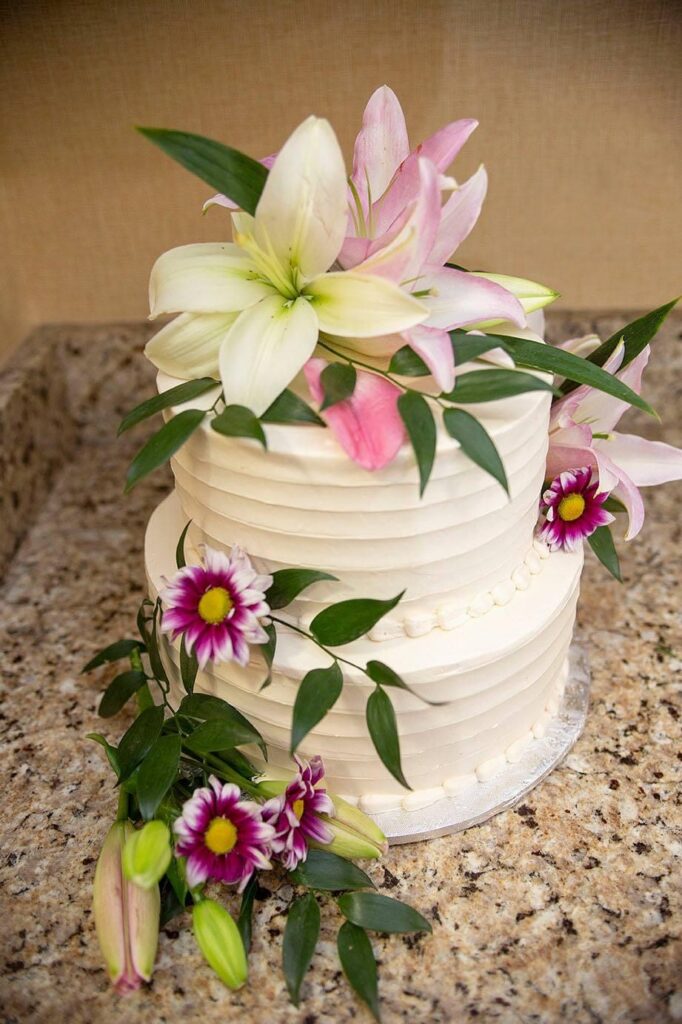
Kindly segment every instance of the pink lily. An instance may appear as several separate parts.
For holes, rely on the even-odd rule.
[[[644,520],[644,507],[639,488],[682,479],[682,451],[670,445],[615,431],[615,427],[628,407],[626,403],[587,386],[581,386],[553,405],[551,416],[546,476],[550,480],[564,471],[590,465],[597,474],[600,491],[610,493],[623,504],[628,514],[629,524],[625,539],[630,541],[640,530]],[[621,343],[603,368],[615,375],[639,394],[642,386],[642,375],[650,356],[649,345],[619,373],[625,350]],[[585,355],[592,339],[577,339],[561,346]]]
[[[380,469],[394,459],[405,438],[405,430],[397,408],[397,401],[401,393],[399,388],[382,376],[359,370],[357,374],[356,386],[352,396],[324,410],[320,414],[348,455],[367,471]],[[305,365],[304,372],[312,397],[317,403],[321,403],[324,397],[320,376],[328,363],[322,358],[311,358]]]
[[[385,85],[371,96],[355,146],[351,191],[355,207],[351,214],[351,227],[338,257],[340,263],[408,287],[427,307],[430,315],[415,330],[407,329],[398,335],[352,346],[369,356],[396,350],[407,342],[424,361],[441,389],[448,392],[454,385],[454,358],[448,330],[490,320],[510,321],[521,328],[525,323],[525,313],[519,301],[499,283],[442,266],[475,225],[486,193],[487,178],[483,167],[441,206],[441,190],[451,184],[442,175],[478,123],[472,120],[451,122],[410,153],[404,116],[396,95]]]
[[[471,118],[454,121],[440,129],[411,152],[404,114],[395,93],[387,86],[382,86],[374,92],[365,108],[361,130],[356,139],[350,185],[351,224],[338,260],[344,266],[354,266],[368,257],[372,241],[383,239],[418,192],[420,179],[418,163],[420,157],[428,159],[437,170],[439,190],[457,188],[454,181],[443,174],[479,123]],[[478,172],[477,187],[468,190],[469,202],[474,206],[481,198],[471,224],[475,223],[485,192],[485,171]]]

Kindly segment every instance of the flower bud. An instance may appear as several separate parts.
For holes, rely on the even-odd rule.
[[[160,898],[158,886],[145,890],[124,878],[122,860],[125,843],[135,830],[130,822],[115,822],[107,834],[95,871],[93,902],[93,910],[98,939],[109,976],[117,991],[121,994],[140,988],[142,981],[150,981],[157,949],[160,909]]]
[[[236,924],[231,916],[223,906],[209,899],[203,899],[194,905],[192,913],[195,939],[206,960],[221,980],[231,989],[238,989],[246,982],[248,974],[247,960],[242,940]]]
[[[504,288],[515,296],[521,304],[526,314],[542,308],[555,300],[558,296],[557,292],[541,284],[525,279],[492,273],[476,272],[474,276],[486,279]]]
[[[136,830],[127,838],[123,851],[123,869],[126,879],[143,889],[150,889],[159,883],[166,871],[171,859],[170,833],[166,824],[158,820],[153,820],[146,823],[141,830]]]

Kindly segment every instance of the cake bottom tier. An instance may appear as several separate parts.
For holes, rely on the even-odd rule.
[[[389,691],[397,716],[403,771],[413,791],[405,791],[383,766],[368,736],[364,707],[374,685],[362,674],[344,666],[345,686],[336,704],[299,747],[301,756],[322,755],[329,789],[371,811],[419,808],[477,782],[489,779],[509,762],[522,758],[524,746],[543,734],[549,721],[557,713],[567,674],[567,654],[572,635],[583,553],[553,553],[527,589],[516,594],[512,602],[447,633],[437,628],[424,636],[375,642],[364,638],[339,650],[339,654],[358,664],[373,658],[392,666],[419,696],[397,689]],[[288,753],[293,706],[300,680],[310,669],[328,664],[327,656],[306,638],[280,627],[272,683],[261,691],[265,668],[257,649],[245,669],[231,662],[208,667],[197,675],[196,690],[221,696],[247,716],[263,736],[271,753],[267,766],[259,762],[271,777],[284,777],[293,769]],[[170,495],[151,516],[146,536],[145,553],[149,589],[153,599],[175,569],[175,547],[185,522],[177,497]],[[164,642],[164,655],[174,686],[179,690],[179,645]],[[418,698],[445,703],[436,706]],[[404,581],[409,589],[409,570]]]

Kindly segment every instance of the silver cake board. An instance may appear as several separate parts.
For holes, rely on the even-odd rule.
[[[529,743],[520,760],[501,769],[499,773],[487,781],[475,782],[457,795],[446,796],[423,808],[409,811],[398,809],[376,812],[371,815],[387,837],[390,845],[406,844],[455,833],[482,823],[517,804],[549,774],[563,760],[582,732],[588,711],[590,680],[588,658],[584,648],[574,641],[569,652],[567,681],[558,714],[549,722],[545,734]]]

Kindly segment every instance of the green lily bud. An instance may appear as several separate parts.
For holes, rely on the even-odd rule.
[[[554,301],[558,296],[557,292],[541,284],[521,278],[491,273],[475,272],[474,276],[486,279],[501,286],[515,295],[521,304],[525,312],[529,313],[542,308]]]
[[[225,985],[232,989],[238,989],[247,981],[248,968],[245,950],[238,928],[232,917],[223,906],[209,899],[203,899],[194,905],[192,913],[194,935],[198,945],[208,963]]]
[[[386,837],[382,831],[370,817],[355,806],[333,794],[329,794],[334,805],[334,816],[327,821],[334,835],[333,842],[325,848],[349,859],[378,859],[387,852],[388,846]]]
[[[153,820],[146,823],[142,829],[134,831],[126,841],[123,851],[123,870],[126,878],[143,889],[149,889],[158,884],[168,868],[172,854],[170,842],[170,832],[167,825],[159,820]]]
[[[122,994],[138,989],[142,982],[150,980],[157,951],[160,910],[160,896],[158,886],[145,890],[127,880],[124,875],[122,861],[125,844],[134,831],[132,823],[116,821],[110,829],[102,848],[95,872],[93,900],[93,909],[97,935],[109,976],[117,991]]]

